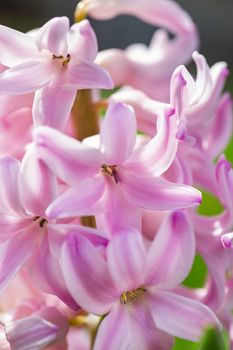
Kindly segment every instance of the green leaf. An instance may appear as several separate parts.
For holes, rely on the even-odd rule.
[[[175,341],[175,343],[172,349],[173,350],[198,350],[199,343],[195,343],[190,341],[178,338],[176,338]],[[214,350],[216,349],[211,349]]]
[[[208,272],[207,267],[202,257],[198,254],[195,257],[194,262],[192,266],[192,268],[189,274],[183,282],[182,284],[190,288],[200,288],[204,286],[205,280]]]
[[[233,136],[230,142],[225,151],[226,158],[230,161],[233,166]]]
[[[213,328],[210,328],[206,330],[204,335],[200,346],[197,350],[227,350],[228,348],[226,339],[224,339],[223,333]]]
[[[200,206],[199,206],[197,210],[199,214],[207,216],[212,216],[220,214],[223,210],[223,207],[220,202],[218,198],[216,197],[211,193],[204,191],[201,190],[202,194],[202,202]]]

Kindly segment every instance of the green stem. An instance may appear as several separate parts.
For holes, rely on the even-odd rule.
[[[87,137],[92,136],[99,133],[99,119],[98,114],[95,107],[92,102],[91,90],[78,90],[76,98],[72,110],[72,118],[74,133],[76,138],[81,141]],[[87,217],[81,217],[81,221],[84,226],[92,227],[96,227],[95,216],[89,216]]]

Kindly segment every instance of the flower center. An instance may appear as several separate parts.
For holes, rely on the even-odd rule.
[[[130,304],[136,301],[140,295],[141,296],[144,292],[145,294],[146,290],[145,287],[142,286],[132,291],[126,291],[122,294],[120,298],[121,302],[121,303],[126,304]]]
[[[71,59],[71,55],[69,54],[66,55],[66,57],[62,56],[63,55],[57,56],[53,54],[52,57],[53,59],[57,59],[62,60],[62,64],[64,67],[67,66]]]
[[[33,221],[38,221],[39,223],[39,227],[42,228],[48,223],[47,219],[43,218],[39,216],[35,216],[33,219]]]
[[[113,177],[114,181],[115,179],[116,184],[120,182],[121,182],[119,175],[116,169],[118,167],[115,165],[108,165],[104,163],[104,164],[101,165],[101,169],[103,174],[106,175]]]

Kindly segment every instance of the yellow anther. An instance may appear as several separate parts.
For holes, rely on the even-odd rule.
[[[65,57],[61,55],[57,56],[53,54],[52,57],[53,59],[57,59],[62,60],[62,64],[63,66],[67,66],[71,59],[71,55],[69,54],[68,53],[66,57]]]
[[[130,304],[136,301],[140,295],[147,291],[146,290],[144,287],[140,287],[135,290],[131,291],[126,291],[121,295],[120,299],[123,304]]]

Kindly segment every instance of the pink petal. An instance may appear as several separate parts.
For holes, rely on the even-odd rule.
[[[219,197],[224,206],[224,207],[228,209],[229,219],[228,219],[231,223],[232,226],[233,204],[233,198],[232,194],[233,188],[233,168],[232,170],[231,165],[225,158],[223,154],[218,161],[217,165],[216,166],[216,177],[218,188],[217,186]]]
[[[202,251],[198,246],[197,248],[200,254],[204,257],[208,270],[208,278],[204,287],[204,293],[201,297],[201,302],[208,306],[213,310],[216,310],[221,307],[226,297],[226,291],[223,287],[225,284],[225,265],[222,258],[222,255],[214,253],[210,250],[209,250],[205,247]],[[202,248],[205,243],[202,241]],[[209,240],[209,236],[206,241],[207,243]],[[203,251],[207,249],[207,253]]]
[[[6,328],[6,335],[9,342],[12,350],[19,350],[34,349],[41,350],[48,346],[52,342],[56,339],[56,336],[58,331],[58,327],[54,324],[36,316],[32,316],[30,317],[24,318],[7,323]]]
[[[161,26],[166,28],[176,33],[184,33],[193,29],[194,26],[192,21],[188,14],[176,3],[172,1],[168,0],[159,0],[155,2],[151,0],[143,2],[139,0],[134,1],[134,3],[126,2],[123,0],[106,3],[100,0],[96,1],[90,0],[84,0],[85,7],[83,8],[92,16],[97,19],[105,20],[110,19],[117,16],[121,14],[126,14],[133,15],[146,22],[157,26]]]
[[[106,349],[117,350],[125,350],[129,349],[130,339],[130,326],[128,313],[125,307],[121,306],[120,304],[116,304],[114,307],[101,323],[98,331],[93,350],[102,350]]]
[[[186,104],[184,113],[186,118],[191,125],[196,125],[200,127],[203,123],[205,121],[211,120],[214,116],[221,93],[227,77],[228,73],[225,62],[219,62],[210,69],[204,57],[197,52],[193,52],[193,58],[197,66],[197,77],[194,86],[188,82],[185,89],[186,99],[185,104]],[[189,74],[184,68],[183,72],[185,81]]]
[[[123,192],[119,186],[111,186],[111,183],[106,182],[104,194],[100,202],[103,202],[103,209],[104,209],[101,213],[97,213],[96,219],[97,227],[107,232],[111,235],[118,234],[121,230],[126,230],[130,227],[132,230],[136,230],[141,231],[141,209],[134,206],[129,203],[124,196]]]
[[[170,93],[170,100],[171,105],[175,108],[178,118],[180,117],[183,110],[183,91],[186,84],[186,81],[182,73],[182,72],[184,68],[183,66],[178,66],[173,73],[171,80]]]
[[[94,176],[99,170],[103,161],[99,150],[91,148],[80,142],[54,129],[47,127],[38,127],[35,131],[34,138],[39,158],[45,162],[49,169],[65,182],[70,184],[74,184],[88,176]]]
[[[159,119],[157,125],[157,133],[152,140],[145,145],[135,151],[130,160],[126,164],[127,170],[136,167],[141,167],[149,172],[153,172],[154,176],[159,176],[165,172],[169,167],[174,159],[176,154],[178,145],[178,141],[176,137],[177,129],[176,121],[176,117],[173,109],[164,108],[164,113]]]
[[[97,176],[93,178],[89,178],[85,179],[77,185],[71,187],[54,201],[48,208],[46,212],[49,218],[65,218],[79,216],[84,216],[93,215],[100,212],[104,212],[104,208],[103,204],[98,202],[104,193],[105,181],[102,176]]]
[[[29,262],[28,267],[29,272],[30,276],[30,280],[35,286],[39,291],[56,295],[56,296],[72,309],[77,311],[78,306],[74,300],[71,296],[65,284],[64,277],[62,273],[59,258],[54,257],[51,252],[49,248],[48,240],[45,238],[42,243],[37,253],[33,254],[33,259]]]
[[[66,17],[55,17],[42,26],[36,34],[36,44],[39,51],[42,51],[43,49],[48,50],[53,54],[57,56],[64,55],[68,54],[68,50],[67,35],[69,28],[69,19]]]
[[[108,312],[111,308],[116,298],[115,293],[116,293],[106,262],[102,256],[98,253],[96,248],[86,239],[75,235],[70,235],[66,243],[64,243],[61,256],[61,264],[66,284],[71,294],[78,304],[87,311],[96,314],[102,315]]]
[[[30,221],[32,219],[27,218],[23,218],[19,216],[14,216],[8,215],[4,213],[5,214],[0,214],[0,243],[4,242],[10,239],[14,239],[14,236],[18,234]]]
[[[211,310],[206,306],[194,300],[166,291],[155,291],[148,301],[151,309],[152,316],[158,328],[174,336],[194,341],[198,341],[200,338],[205,328],[210,325],[214,325],[220,328],[222,328],[217,318]]]
[[[121,233],[120,232],[112,238],[108,246],[107,253],[109,268],[117,289],[121,294],[125,291],[129,291],[134,290],[142,286],[144,279],[145,266],[146,258],[146,254],[141,235],[137,232],[129,230]]]
[[[27,108],[17,108],[9,114],[0,119],[0,133],[2,136],[0,140],[0,153],[3,155],[8,155],[16,157],[18,159],[22,159],[25,151],[25,145],[31,142],[32,134],[31,136],[32,123],[31,108],[25,107]],[[8,100],[9,105],[12,105],[12,101]],[[14,98],[17,96],[9,96],[8,97]],[[17,140],[17,142],[14,141]]]
[[[195,242],[193,229],[186,215],[181,211],[177,211],[170,214],[165,218],[156,235],[150,247],[148,255],[148,267],[147,271],[146,284],[155,285],[162,288],[171,288],[175,287],[185,279],[189,272],[192,266],[195,254]]]
[[[11,157],[2,157],[0,160],[0,184],[1,182],[0,191],[0,209],[1,213],[2,213],[14,216],[22,216],[26,217],[26,215],[20,199],[18,183],[18,179],[20,168],[19,162],[15,159]]]
[[[232,105],[232,100],[229,94],[225,93],[221,99],[214,120],[206,137],[203,144],[204,148],[206,148],[209,155],[212,159],[216,157],[225,149],[229,142],[232,134],[233,127],[232,122],[233,124]]]
[[[35,245],[35,241],[36,235],[32,235],[32,231],[26,233],[24,232],[14,237],[3,245],[1,246],[0,255],[0,289],[3,289],[22,267],[30,258],[34,251]]]
[[[10,96],[4,95],[0,96],[0,113],[1,119],[4,118],[22,108],[27,109],[25,108],[31,109],[34,97],[34,95],[32,94],[25,94],[27,95],[14,96]]]
[[[38,55],[34,41],[34,40],[31,36],[5,26],[1,25],[0,28],[0,43],[1,49],[0,58],[0,62],[6,66],[11,67],[17,65],[34,58]]]
[[[42,161],[38,159],[34,147],[30,147],[26,153],[22,161],[19,179],[19,185],[21,197],[22,202],[24,207],[27,211],[33,215],[36,215],[44,217],[46,208],[51,202],[55,197],[57,188],[55,176],[53,175]]]
[[[145,303],[135,303],[129,314],[130,316],[130,323],[131,337],[130,342],[132,349],[137,350],[153,350],[157,349],[162,350],[168,350],[172,349],[173,341],[173,337],[157,329],[157,328],[151,315],[151,312],[148,307]]]
[[[94,89],[112,89],[113,85],[111,77],[109,73],[105,70],[96,64],[88,61],[82,61],[80,58],[78,59],[71,60],[68,66],[67,72],[67,76],[66,81],[62,87],[67,90]]]
[[[98,53],[96,63],[99,64],[109,72],[114,83],[114,86],[120,86],[125,85],[129,78],[130,70],[130,63],[126,55],[126,52],[122,50],[118,49],[107,49],[109,50],[105,50]],[[119,67],[120,65],[121,69],[119,71]]]
[[[98,49],[97,39],[95,33],[90,24],[88,20],[84,20],[71,26],[68,38],[69,48],[68,50],[72,57],[73,55],[77,57],[82,59],[80,60],[94,61],[96,57]]]
[[[66,350],[67,348],[66,338],[70,327],[69,322],[69,321],[66,314],[62,312],[63,311],[59,309],[59,306],[45,306],[40,309],[36,314],[49,322],[50,322],[58,327],[58,331],[55,342],[54,343],[52,349],[57,350]]]
[[[137,122],[137,128],[141,131],[150,136],[153,137],[155,133],[156,120],[160,114],[164,115],[164,110],[165,104],[161,102],[151,99],[145,94],[141,91],[128,87],[124,87],[114,93],[109,97],[109,101],[114,102],[121,102],[129,105],[133,107],[136,116]]]
[[[180,209],[200,204],[201,200],[201,193],[197,190],[190,186],[179,184],[169,182],[163,179],[154,177],[146,176],[137,176],[130,174],[124,174],[124,192],[127,199],[130,203],[136,206],[147,209],[158,210],[169,210]]]
[[[76,91],[67,91],[61,88],[63,81],[60,76],[53,79],[50,84],[44,87],[36,92],[34,101],[33,106],[33,118],[35,126],[42,125],[49,126],[56,129],[63,130],[66,126],[76,95]]]
[[[132,107],[126,105],[121,103],[112,103],[108,109],[101,128],[101,135],[100,133],[102,150],[105,155],[107,164],[115,165],[114,164],[120,165],[125,162],[131,154],[136,142],[136,120],[134,112]]]
[[[0,75],[0,94],[11,94],[13,95],[29,93],[41,88],[47,84],[51,80],[52,71],[51,62],[30,61],[21,64],[7,70]]]
[[[108,234],[102,230],[94,228],[79,225],[79,224],[70,223],[60,224],[52,224],[48,223],[47,226],[48,232],[48,236],[49,248],[54,257],[60,258],[61,248],[67,237],[69,233],[80,235],[87,238],[94,246],[106,246],[108,242]]]
[[[10,345],[6,338],[5,329],[6,328],[2,325],[0,325],[0,346],[1,350],[11,350],[10,347]]]

